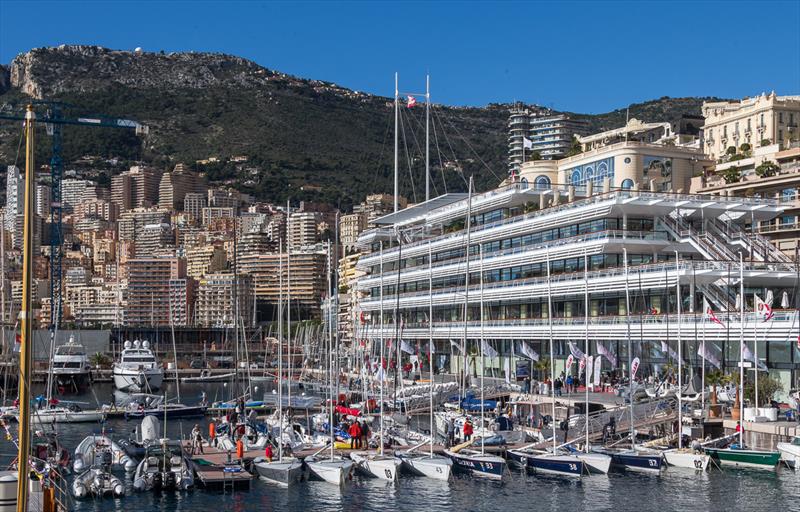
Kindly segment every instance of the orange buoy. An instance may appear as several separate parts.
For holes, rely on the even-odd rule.
[[[244,449],[243,442],[239,439],[236,444],[236,450],[237,458],[242,459],[243,459],[244,453]]]
[[[215,422],[213,421],[209,423],[208,431],[209,429],[209,436],[212,441],[215,437]]]

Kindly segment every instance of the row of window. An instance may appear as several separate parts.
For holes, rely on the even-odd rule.
[[[554,228],[525,235],[482,243],[483,254],[490,254],[496,251],[533,245],[539,245],[545,242],[604,231],[626,229],[632,231],[641,231],[648,232],[654,230],[654,222],[652,218],[629,218],[625,227],[623,229],[623,220],[618,218],[608,218],[584,222],[558,228]],[[464,258],[464,247],[432,253],[432,260],[434,264],[445,261],[460,259]],[[427,265],[428,259],[427,254],[403,259],[399,265],[403,269]],[[397,260],[383,263],[383,273],[397,270]],[[381,265],[377,264],[370,267],[370,274],[375,275],[380,275]],[[470,247],[470,254],[474,256],[479,253],[479,247],[476,243]]]

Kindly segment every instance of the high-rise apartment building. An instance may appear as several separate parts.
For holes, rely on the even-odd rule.
[[[559,159],[564,157],[569,149],[573,136],[582,135],[588,133],[588,124],[583,121],[574,119],[565,114],[557,114],[541,109],[516,108],[511,110],[508,123],[509,174],[518,173],[522,162],[538,159]]]
[[[195,192],[190,192],[184,195],[184,211],[195,219],[195,221],[201,221],[202,217],[202,211],[208,204],[208,199],[206,194]]]
[[[195,279],[199,279],[208,274],[220,271],[226,268],[227,260],[226,251],[220,246],[209,244],[196,246],[190,247],[185,250],[187,265],[187,275]]]
[[[126,261],[128,285],[128,301],[125,313],[125,325],[144,326],[170,325],[171,318],[174,325],[186,325],[189,317],[190,303],[192,292],[190,281],[186,279],[186,263],[182,258],[166,257],[162,258],[134,258]],[[184,319],[182,324],[175,320],[179,318]]]
[[[5,229],[13,234],[15,232],[17,221],[17,216],[22,215],[24,208],[24,177],[17,166],[12,165],[7,167],[6,185],[6,204],[4,220],[5,225]]]
[[[90,180],[72,179],[62,179],[62,211],[66,214],[73,213],[78,206],[85,202],[96,200],[96,194],[95,190],[96,184]]]
[[[234,327],[237,313],[245,324],[249,326],[252,316],[252,277],[247,274],[241,274],[237,277],[234,273],[227,272],[223,273],[211,273],[200,279],[197,292],[196,311],[197,325],[205,327]]]
[[[36,212],[38,216],[49,221],[51,213],[51,206],[52,190],[49,185],[37,184],[35,189],[36,203]]]
[[[183,164],[178,164],[172,172],[167,172],[162,175],[159,186],[158,204],[160,208],[178,211],[184,210],[185,198],[188,193],[200,193],[200,178]]]
[[[318,225],[322,219],[322,214],[317,212],[292,212],[289,216],[287,228],[287,234],[289,242],[289,248],[292,250],[298,250],[303,247],[314,245],[319,239],[319,234]]]
[[[159,185],[163,171],[148,167],[134,166],[129,170],[111,178],[111,201],[119,205],[121,211],[139,207],[148,207],[158,203]]]

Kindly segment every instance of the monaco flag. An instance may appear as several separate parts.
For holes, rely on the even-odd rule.
[[[409,108],[413,108],[416,104],[417,102],[415,97],[410,95],[408,96],[407,97],[407,107]]]
[[[703,301],[704,311],[704,318],[705,318],[723,327],[726,327],[722,323],[716,316],[708,301],[704,297]]]
[[[631,366],[631,380],[635,379],[637,371],[640,365],[640,361],[638,357],[637,357],[633,359]]]

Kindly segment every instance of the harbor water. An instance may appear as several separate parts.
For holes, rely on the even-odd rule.
[[[581,510],[604,511],[719,511],[778,512],[800,510],[800,473],[781,467],[777,471],[717,469],[704,473],[672,468],[659,475],[616,473],[586,477],[579,480],[537,476],[511,471],[501,483],[458,474],[448,483],[413,477],[402,478],[395,484],[357,477],[342,489],[323,482],[309,481],[288,489],[255,479],[249,489],[223,492],[198,488],[185,492],[134,492],[130,479],[126,483],[126,495],[121,498],[90,498],[72,501],[75,511],[252,511],[315,511],[352,510],[357,511],[414,510],[447,511],[574,511]],[[220,384],[181,385],[182,401],[188,405],[198,402],[203,390],[210,401],[227,397],[228,389]],[[60,442],[71,452],[84,437],[93,431],[99,432],[101,425],[83,424],[57,424]],[[193,418],[168,422],[166,428],[169,438],[187,437],[196,422],[207,433],[207,419]],[[128,438],[139,421],[121,419],[108,420],[106,427],[114,438]],[[95,384],[93,394],[71,398],[77,401],[94,403],[94,394],[102,402],[109,403],[112,395],[111,386]],[[2,450],[2,464],[7,465],[15,455],[13,445],[7,440]],[[165,389],[168,396],[174,396],[173,382]]]

